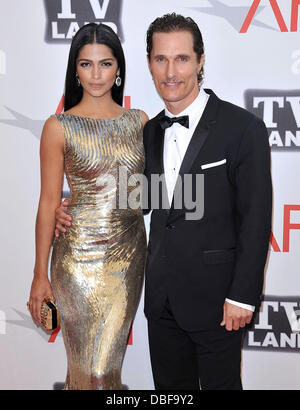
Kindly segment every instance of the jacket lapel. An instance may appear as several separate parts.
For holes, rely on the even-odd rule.
[[[154,167],[158,172],[156,173],[160,174],[164,174],[163,152],[164,144],[164,131],[161,127],[158,120],[164,115],[164,110],[158,114],[156,118],[157,120],[155,126],[155,138],[153,139],[154,147],[154,155],[153,159],[155,162]]]
[[[195,160],[199,154],[211,130],[212,126],[216,123],[216,119],[219,99],[213,92],[213,90],[205,89],[206,93],[210,94],[210,97],[207,103],[201,118],[196,128],[189,144],[181,165],[178,178],[176,184],[174,192],[173,200],[171,206],[170,212],[174,211],[174,203],[181,203],[180,198],[182,198],[182,187],[184,179],[184,175],[189,173]]]
[[[159,175],[161,177],[162,183],[159,190],[159,199],[160,205],[167,214],[169,213],[170,209],[170,205],[168,199],[166,183],[164,171],[164,164],[163,160],[164,156],[164,137],[165,131],[161,127],[159,123],[160,118],[165,115],[165,111],[163,109],[156,117],[156,121],[154,133],[155,133],[153,152],[155,154],[153,155],[154,167],[152,169],[156,170],[155,174]]]

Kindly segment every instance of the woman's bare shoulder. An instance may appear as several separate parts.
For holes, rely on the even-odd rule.
[[[56,115],[53,114],[46,120],[43,127],[41,139],[46,142],[60,144],[58,145],[64,144],[64,136],[62,128],[56,116]]]

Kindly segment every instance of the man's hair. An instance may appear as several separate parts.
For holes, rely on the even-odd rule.
[[[161,17],[155,19],[150,25],[147,31],[146,39],[147,43],[147,55],[150,62],[152,47],[153,49],[153,34],[157,32],[168,33],[176,31],[187,31],[191,33],[193,37],[194,47],[194,51],[196,52],[199,62],[204,52],[204,45],[202,35],[198,26],[192,18],[183,16],[175,13],[169,13],[171,14],[166,14]],[[203,66],[198,76],[199,84],[203,79]]]

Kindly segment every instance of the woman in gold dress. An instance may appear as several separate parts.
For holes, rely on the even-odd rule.
[[[142,211],[140,206],[130,208],[121,196],[121,176],[125,171],[128,177],[144,173],[144,154],[142,138],[143,126],[148,118],[144,112],[136,109],[126,110],[122,108],[125,73],[125,62],[122,47],[116,34],[107,25],[90,23],[82,27],[73,39],[70,51],[65,86],[65,113],[51,116],[44,125],[40,146],[41,168],[41,192],[36,224],[36,258],[30,295],[29,308],[34,320],[40,324],[40,309],[43,298],[50,298],[56,301],[61,315],[62,332],[67,355],[68,365],[65,389],[122,389],[121,376],[121,367],[127,344],[128,333],[139,302],[142,286],[146,253],[146,238]],[[68,213],[72,219],[72,226],[54,242],[51,263],[51,284],[48,278],[47,270],[55,223],[55,209],[60,205],[64,171],[67,178],[71,193]],[[127,196],[137,187],[126,185]]]

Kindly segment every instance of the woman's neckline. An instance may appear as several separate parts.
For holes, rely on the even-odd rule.
[[[89,117],[83,116],[67,113],[60,113],[60,115],[62,115],[74,117],[85,119],[100,120],[104,121],[115,120],[121,118],[129,110],[125,109],[122,114],[119,115],[119,116],[108,118],[101,118]]]

